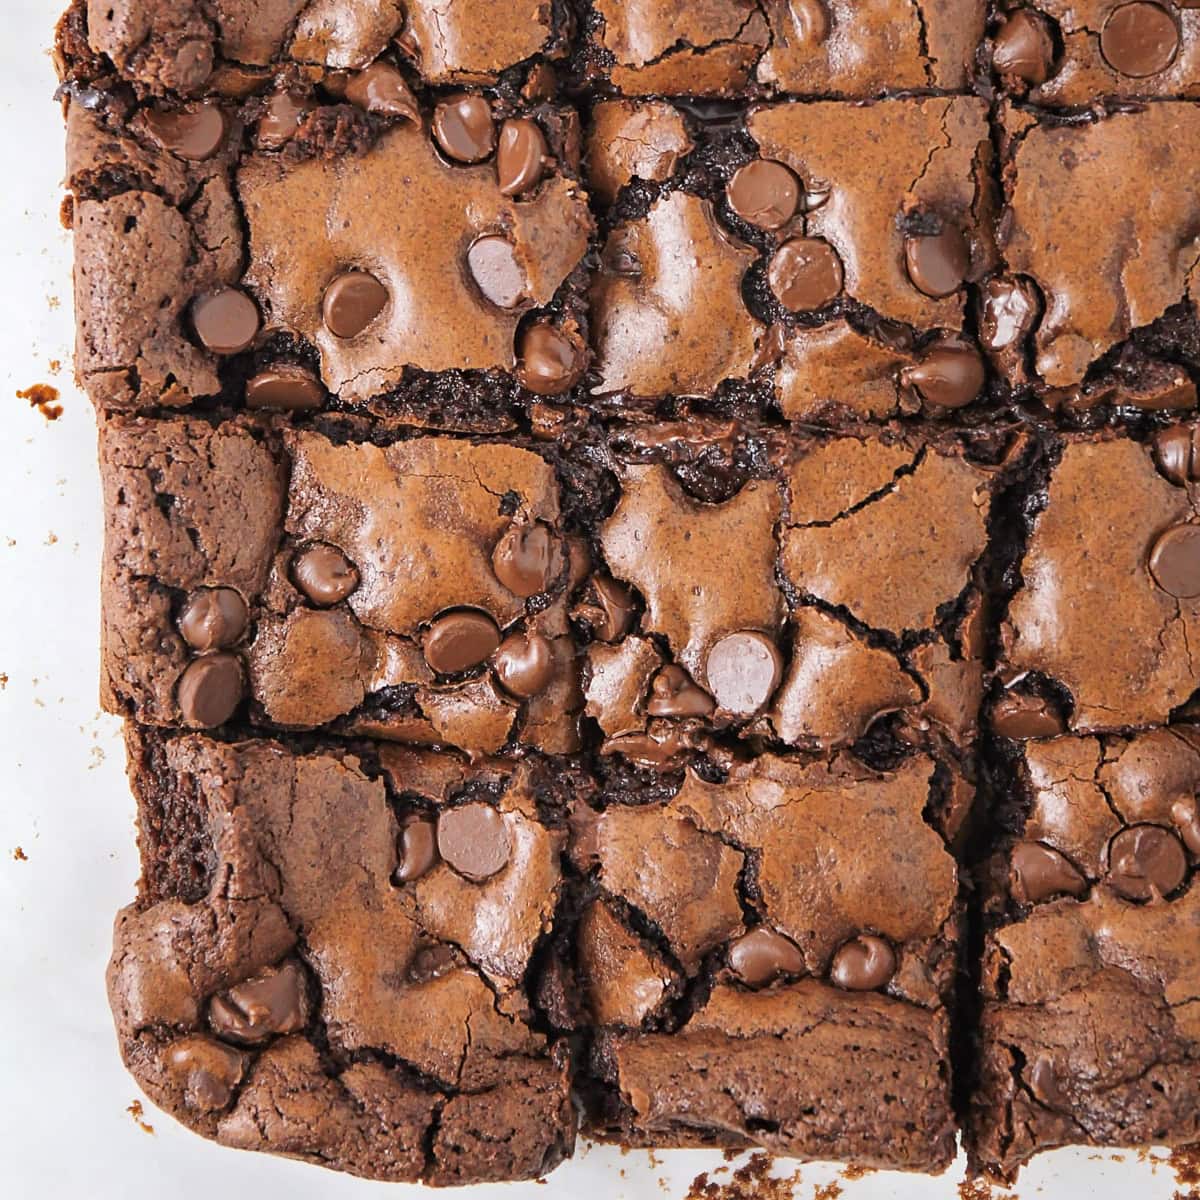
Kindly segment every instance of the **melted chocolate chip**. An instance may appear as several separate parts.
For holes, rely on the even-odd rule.
[[[1057,895],[1081,896],[1087,891],[1087,881],[1078,869],[1062,854],[1050,847],[1037,842],[1020,842],[1013,848],[1010,858],[1010,892],[1019,903],[1036,904]]]
[[[247,1060],[244,1054],[212,1038],[200,1035],[191,1035],[172,1043],[166,1051],[167,1067],[174,1076],[183,1078],[185,1087],[185,1101],[190,1107],[205,1111],[217,1111],[226,1107],[232,1099],[234,1089],[242,1078]]]
[[[500,646],[500,634],[495,622],[490,616],[478,610],[464,609],[446,613],[435,620],[425,634],[422,645],[425,658],[429,666],[438,673],[451,674],[472,668],[487,660]]]
[[[993,709],[991,720],[994,731],[1000,736],[1020,740],[1057,736],[1063,734],[1066,728],[1063,717],[1054,704],[1040,696],[1015,692],[1006,694],[999,699]]]
[[[249,615],[246,603],[238,592],[228,588],[204,588],[191,593],[180,613],[178,625],[185,642],[194,650],[201,652],[223,649],[233,645],[240,640],[247,628]]]
[[[883,939],[875,935],[863,934],[840,946],[834,956],[830,973],[832,981],[838,986],[846,990],[867,991],[882,988],[890,981],[896,970],[896,956],[891,946]]]
[[[192,661],[181,675],[177,687],[177,701],[184,721],[190,725],[206,728],[218,726],[230,718],[236,710],[244,694],[244,676],[239,658],[235,654],[223,653],[206,654]]]
[[[259,145],[267,149],[280,149],[294,137],[301,124],[313,110],[314,106],[310,100],[302,94],[284,91],[274,94],[267,102],[265,110],[256,127],[256,139]]]
[[[737,215],[748,222],[765,229],[772,230],[782,227],[794,216],[799,206],[800,188],[796,176],[783,164],[772,160],[756,159],[738,169],[727,186],[726,192],[729,205]]]
[[[586,349],[581,338],[571,336],[564,330],[547,322],[536,322],[522,332],[519,339],[516,375],[522,386],[539,395],[559,395],[574,386],[582,377],[587,361]]]
[[[684,669],[675,665],[668,665],[660,670],[654,678],[651,688],[651,695],[646,711],[651,717],[708,717],[714,712],[715,704],[713,698],[695,683]]]
[[[304,550],[292,560],[292,577],[297,587],[313,603],[322,606],[334,605],[347,598],[358,587],[360,579],[358,570],[339,548],[325,543],[315,543]]]
[[[190,40],[181,44],[177,50],[174,59],[173,84],[182,93],[192,93],[201,88],[209,79],[213,71],[214,59],[212,46],[208,42],[197,40]]]
[[[1194,855],[1200,856],[1200,800],[1196,797],[1177,799],[1171,806],[1171,817],[1180,837],[1189,851]]]
[[[260,320],[258,309],[246,293],[236,288],[224,288],[199,297],[193,303],[191,313],[193,326],[202,345],[212,353],[224,356],[240,353],[252,344],[259,330]]]
[[[901,383],[916,392],[925,403],[942,408],[959,408],[971,403],[982,391],[986,378],[982,357],[977,349],[966,342],[955,340],[946,340],[932,345],[925,350],[919,362],[901,371]]]
[[[425,817],[411,817],[404,822],[400,832],[398,842],[399,864],[395,872],[395,878],[398,883],[412,882],[426,874],[438,861],[435,822]]]
[[[1179,887],[1187,874],[1187,859],[1183,844],[1174,833],[1160,826],[1145,824],[1124,829],[1113,838],[1108,850],[1108,884],[1120,895],[1130,900],[1144,901],[1167,896]]]
[[[461,94],[447,99],[437,105],[432,122],[433,135],[441,149],[449,158],[462,163],[477,163],[487,158],[495,148],[496,135],[490,107],[485,98],[475,95]]]
[[[911,235],[904,238],[905,258],[908,274],[915,287],[925,295],[935,298],[951,296],[962,287],[970,267],[970,252],[965,238],[959,227],[945,222],[940,233],[928,235]]]
[[[631,630],[635,619],[636,612],[631,589],[605,575],[597,575],[592,578],[588,591],[588,598],[573,610],[573,616],[590,627],[596,639],[608,643],[619,641]]]
[[[494,549],[492,557],[493,570],[498,580],[510,591],[524,599],[544,592],[560,574],[563,566],[562,540],[544,523],[536,522],[528,525],[513,525],[504,534]]]
[[[794,238],[783,243],[775,253],[768,268],[768,281],[774,295],[784,307],[794,312],[813,311],[831,303],[840,294],[843,284],[843,268],[838,254],[828,242],[819,238]]]
[[[535,632],[513,634],[504,639],[492,660],[496,676],[504,690],[518,699],[526,699],[544,691],[553,680],[555,673],[555,660],[553,648],[548,639]]]
[[[501,871],[510,859],[511,846],[505,820],[499,811],[486,803],[470,803],[440,813],[437,826],[437,845],[442,858],[458,873],[475,882],[481,882]]]
[[[515,309],[527,300],[528,282],[524,269],[517,260],[515,246],[505,237],[496,233],[477,238],[467,251],[467,264],[471,275],[485,299],[497,307],[506,310]]]
[[[1160,473],[1177,486],[1182,486],[1200,479],[1200,456],[1197,452],[1200,439],[1200,426],[1191,427],[1180,424],[1159,431],[1154,440],[1154,457]]]
[[[387,63],[376,62],[353,75],[346,84],[345,97],[347,101],[368,112],[381,116],[400,118],[412,121],[419,121],[419,109],[416,99],[399,71]]]
[[[980,339],[985,348],[994,352],[1016,347],[1031,331],[1038,313],[1038,298],[1034,285],[1025,279],[997,276],[987,281],[980,289],[981,296],[979,330]]]
[[[992,64],[995,71],[1001,75],[1013,77],[1031,85],[1039,85],[1049,77],[1054,59],[1054,46],[1048,23],[1042,14],[1027,8],[1019,8],[1007,15],[994,39]]]
[[[778,685],[782,667],[781,657],[775,643],[765,635],[756,631],[742,631],[727,635],[715,644],[709,652],[706,663],[707,683],[720,708],[737,716],[750,716],[759,711],[768,701]]]
[[[157,141],[166,149],[178,157],[190,161],[203,161],[215,155],[220,148],[227,132],[227,122],[223,110],[216,104],[202,103],[181,110],[169,111],[149,109],[145,114],[146,126]]]
[[[1179,31],[1174,18],[1162,5],[1145,0],[1135,0],[1112,10],[1101,31],[1100,47],[1103,57],[1114,70],[1129,77],[1142,78],[1158,74],[1171,65],[1179,47]]]
[[[727,952],[727,961],[731,969],[743,982],[752,987],[759,987],[782,975],[798,975],[804,972],[804,960],[797,946],[789,939],[771,929],[760,926],[731,943]]]
[[[499,188],[503,195],[515,196],[531,190],[540,181],[548,155],[548,148],[545,136],[536,122],[525,118],[509,118],[501,127],[497,149],[497,175]]]
[[[247,381],[245,392],[245,403],[248,408],[290,411],[300,411],[320,408],[324,404],[325,392],[322,384],[304,368],[286,365],[261,371]]]
[[[209,1005],[209,1022],[214,1031],[222,1038],[244,1044],[253,1045],[261,1043],[276,1035],[296,1033],[307,1024],[309,1009],[307,986],[302,968],[296,962],[286,962],[277,968],[269,969],[214,997]]]
[[[353,338],[367,328],[379,315],[388,303],[389,295],[383,284],[371,274],[363,271],[348,271],[334,278],[327,287],[322,302],[323,319],[326,326],[335,336],[345,339]]]
[[[1200,524],[1181,524],[1169,528],[1160,535],[1150,554],[1149,569],[1156,583],[1167,593],[1178,598],[1192,598],[1200,595]]]
[[[408,969],[408,979],[415,984],[428,983],[447,974],[458,966],[458,956],[451,947],[438,945],[421,947],[414,955]]]
[[[789,0],[788,10],[791,20],[791,26],[788,32],[787,45],[797,48],[815,48],[827,40],[830,29],[830,20],[828,11],[823,0]]]

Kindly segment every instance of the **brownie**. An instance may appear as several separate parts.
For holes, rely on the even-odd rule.
[[[763,1146],[780,1153],[936,1172],[949,1164],[955,1153],[946,1006],[956,976],[959,909],[956,864],[936,826],[949,790],[941,769],[927,757],[914,755],[893,771],[874,771],[847,757],[808,760],[765,755],[735,765],[716,783],[690,770],[669,800],[637,796],[575,814],[571,856],[594,877],[597,892],[584,911],[577,938],[578,969],[585,1006],[596,1028],[591,1053],[598,1085],[588,1124],[598,1135],[632,1145]]]
[[[227,1145],[285,1154],[373,1178],[448,1184],[537,1176],[571,1153],[575,1135],[566,1044],[540,1031],[525,980],[564,886],[559,861],[565,833],[539,814],[539,798],[555,785],[537,763],[471,764],[450,754],[370,746],[294,752],[270,741],[221,742],[205,737],[134,730],[129,741],[131,781],[138,801],[144,871],[137,901],[117,917],[108,981],[123,1057],[150,1098],[199,1132]]]
[[[985,864],[982,883],[985,929],[977,1084],[966,1131],[972,1167],[1006,1180],[1037,1150],[1066,1144],[1123,1145],[1190,1143],[1200,1136],[1200,1026],[1196,1009],[1200,903],[1193,877],[1200,854],[1200,733],[1188,726],[1127,735],[1065,736],[1023,743],[997,784],[994,798],[1009,834]]]

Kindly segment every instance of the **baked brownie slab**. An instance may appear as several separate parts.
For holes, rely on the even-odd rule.
[[[848,757],[811,761],[765,756],[732,766],[716,783],[691,770],[666,802],[620,803],[575,814],[572,853],[599,889],[583,917],[576,944],[582,993],[597,1028],[591,1056],[599,1087],[591,1108],[591,1124],[600,1135],[639,1145],[763,1146],[784,1154],[938,1171],[954,1157],[946,1003],[954,983],[959,912],[956,864],[935,824],[945,816],[949,789],[945,772],[924,756],[911,757],[892,770],[877,772]]]
[[[540,1175],[572,1151],[576,1126],[565,1047],[538,1031],[525,983],[534,953],[550,926],[562,884],[559,857],[564,835],[538,817],[545,796],[569,786],[569,777],[533,763],[468,766],[456,757],[384,747],[293,752],[265,740],[232,743],[132,729],[129,742],[131,780],[138,800],[143,873],[138,900],[117,918],[109,987],[124,1059],[149,1096],[196,1131],[232,1146],[285,1154],[375,1178],[452,1184]]]
[[[1011,760],[1011,773],[998,778],[994,796],[1007,836],[987,863],[983,883],[986,938],[982,967],[983,1006],[979,1031],[979,1082],[973,1098],[967,1143],[973,1167],[1010,1180],[1020,1164],[1040,1149],[1067,1144],[1120,1145],[1185,1144],[1200,1137],[1200,897],[1193,878],[1200,855],[1200,736],[1188,726],[1128,735],[1026,741]]]

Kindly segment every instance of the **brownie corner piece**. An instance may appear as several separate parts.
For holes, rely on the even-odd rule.
[[[1013,772],[997,797],[1010,833],[982,868],[984,930],[977,1073],[965,1138],[972,1167],[1010,1181],[1022,1163],[1038,1151],[1064,1145],[1188,1145],[1200,1135],[1200,1015],[1197,1011],[1200,901],[1194,878],[1200,855],[1200,740],[1194,727],[1184,725],[1132,734],[1025,741],[1013,760]]]
[[[567,1047],[539,1032],[523,982],[562,889],[558,850],[563,836],[538,818],[536,766],[474,767],[452,755],[361,746],[297,753],[268,741],[216,742],[204,736],[135,729],[130,736],[131,777],[139,806],[143,875],[139,899],[117,918],[108,987],[124,1059],[151,1098],[192,1128],[227,1145],[290,1155],[373,1178],[449,1184],[539,1176],[571,1152],[575,1134]]]

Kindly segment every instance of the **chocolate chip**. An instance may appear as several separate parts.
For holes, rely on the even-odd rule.
[[[816,180],[810,180],[804,188],[801,201],[802,207],[805,212],[814,212],[826,204],[832,193],[832,185],[828,182]]]
[[[335,277],[326,288],[322,303],[323,317],[326,327],[336,336],[344,339],[353,338],[367,328],[379,315],[388,303],[389,295],[384,285],[369,272],[352,270]]]
[[[520,334],[516,375],[522,386],[539,395],[558,395],[572,388],[583,375],[587,360],[586,349],[581,339],[548,322],[535,322]]]
[[[901,383],[916,392],[925,403],[942,408],[958,408],[968,404],[978,397],[983,388],[986,377],[982,356],[974,346],[959,340],[945,340],[933,344],[925,350],[917,363],[902,370],[900,375]]]
[[[771,639],[758,631],[740,631],[726,636],[717,642],[709,652],[706,663],[707,685],[721,708],[737,716],[749,716],[759,711],[768,701],[778,685],[782,666],[779,650]]]
[[[515,196],[530,190],[540,181],[548,154],[548,148],[545,136],[536,122],[525,118],[509,118],[501,127],[497,149],[497,177],[501,194]]]
[[[695,683],[684,669],[675,665],[668,665],[658,672],[651,685],[651,695],[646,711],[650,716],[663,717],[707,717],[713,713],[715,706],[713,698]]]
[[[292,565],[292,577],[299,590],[316,605],[329,606],[339,603],[355,591],[360,581],[359,571],[340,549],[325,543],[314,543],[293,558]]]
[[[277,967],[263,972],[212,998],[209,1008],[209,1022],[214,1031],[223,1038],[244,1044],[256,1045],[275,1035],[297,1033],[307,1024],[309,1009],[307,986],[302,968],[296,962],[286,962]]]
[[[773,930],[760,926],[731,943],[727,952],[728,965],[743,982],[753,987],[762,986],[780,975],[798,975],[804,972],[804,960],[797,946],[789,939]]]
[[[226,356],[240,353],[252,344],[259,330],[260,320],[257,307],[246,293],[236,288],[223,288],[197,298],[193,303],[191,312],[192,320],[197,336],[205,348],[214,354]]]
[[[203,103],[181,110],[169,111],[149,109],[145,114],[145,123],[150,132],[163,147],[178,157],[190,161],[203,161],[217,153],[226,135],[227,123],[223,110],[217,104]]]
[[[991,721],[993,730],[1000,736],[1019,740],[1057,736],[1065,733],[1065,724],[1062,715],[1054,704],[1040,696],[1014,692],[1003,695],[993,707]]]
[[[544,592],[560,574],[563,566],[562,540],[541,521],[530,524],[513,525],[504,534],[494,548],[492,556],[493,571],[499,581],[510,591],[524,599]]]
[[[1026,337],[1032,328],[1038,313],[1038,296],[1032,283],[1021,278],[998,276],[987,281],[981,288],[979,332],[981,342],[989,351],[1000,351],[1017,345]]]
[[[230,718],[236,710],[244,694],[244,676],[239,658],[235,655],[221,652],[206,654],[192,661],[181,675],[177,687],[177,701],[184,720],[189,725],[207,728],[218,726]]]
[[[490,106],[484,98],[476,95],[460,94],[447,99],[437,105],[432,122],[432,132],[439,146],[449,158],[465,163],[477,163],[487,158],[495,148],[496,136]]]
[[[1197,451],[1200,438],[1200,426],[1191,427],[1180,424],[1159,431],[1154,440],[1154,457],[1160,473],[1178,487],[1200,480],[1200,455]]]
[[[866,991],[879,989],[890,981],[896,970],[896,958],[892,947],[883,939],[874,935],[862,934],[842,945],[835,954],[831,966],[831,979],[838,986],[847,990]]]
[[[543,692],[553,680],[555,672],[555,659],[552,645],[547,638],[535,632],[515,633],[505,638],[493,657],[493,668],[502,687],[517,699],[525,699]]]
[[[1194,855],[1200,856],[1200,799],[1192,797],[1177,799],[1171,806],[1171,818],[1179,833],[1180,837],[1190,852]]]
[[[405,821],[400,831],[398,848],[399,864],[395,872],[395,878],[398,883],[411,882],[425,875],[438,861],[435,823],[430,819],[414,816]]]
[[[828,38],[830,27],[829,15],[823,0],[789,0],[788,8],[791,18],[791,27],[787,35],[786,44],[799,52],[820,45]]]
[[[1026,8],[1019,8],[1008,14],[994,38],[992,61],[993,69],[1000,75],[1013,77],[1031,85],[1039,85],[1049,77],[1054,58],[1054,46],[1049,26],[1042,14]]]
[[[778,229],[787,223],[795,214],[799,205],[800,193],[799,183],[794,173],[781,163],[772,160],[756,159],[739,168],[727,185],[726,194],[730,206],[738,216],[750,223],[768,230]]]
[[[1108,849],[1108,884],[1120,895],[1133,901],[1144,901],[1167,896],[1179,887],[1187,874],[1187,857],[1179,836],[1160,826],[1143,823],[1124,829],[1113,838]]]
[[[1174,18],[1164,7],[1148,0],[1136,0],[1112,10],[1101,31],[1100,46],[1103,57],[1115,71],[1130,77],[1142,78],[1158,74],[1172,64],[1179,46],[1179,31]]]
[[[509,861],[511,850],[509,835],[503,816],[493,807],[484,803],[470,803],[440,812],[437,828],[437,845],[442,858],[458,873],[475,882],[482,882],[499,872]]]
[[[245,403],[248,408],[293,411],[321,408],[325,398],[325,391],[319,381],[303,368],[287,365],[282,365],[258,373],[247,381],[245,392]]]
[[[1059,1084],[1053,1063],[1050,1059],[1044,1056],[1037,1056],[1029,1073],[1029,1087],[1036,1098],[1044,1104],[1051,1106],[1061,1106],[1066,1102]]]
[[[962,287],[970,267],[970,255],[968,245],[961,229],[947,221],[938,234],[906,236],[904,244],[906,266],[910,278],[916,288],[928,297],[941,298],[952,295]]]
[[[1150,554],[1149,569],[1158,585],[1167,593],[1178,598],[1192,598],[1200,595],[1200,524],[1180,524],[1167,529],[1158,539]]]
[[[1087,881],[1080,871],[1060,852],[1038,842],[1020,842],[1013,848],[1010,858],[1010,892],[1019,903],[1036,904],[1057,895],[1082,896],[1087,890]]]
[[[467,262],[469,270],[484,298],[500,309],[510,310],[516,308],[527,299],[528,282],[524,269],[517,260],[515,246],[503,235],[491,234],[476,239],[467,251]]]
[[[413,121],[419,120],[419,108],[416,100],[400,72],[389,64],[382,62],[376,62],[349,78],[345,88],[345,97],[347,101],[368,112],[381,116],[401,118]]]
[[[181,44],[175,54],[172,84],[176,89],[185,93],[195,92],[205,84],[212,74],[214,59],[212,46],[208,42],[197,40],[190,40]]]
[[[243,635],[247,627],[249,616],[246,603],[237,591],[227,588],[203,588],[190,594],[180,614],[178,624],[183,639],[193,650],[204,652],[226,648],[235,644]]]
[[[215,1111],[225,1108],[232,1099],[234,1089],[243,1077],[247,1062],[246,1055],[208,1036],[192,1035],[174,1042],[167,1048],[166,1059],[169,1071],[178,1078],[182,1077],[185,1089],[185,1101],[190,1107],[206,1111]]]
[[[296,135],[300,125],[313,110],[314,106],[310,100],[302,94],[284,91],[270,97],[256,128],[256,139],[259,145],[268,149],[280,149]]]
[[[774,295],[784,307],[793,312],[812,311],[831,303],[840,294],[843,284],[843,268],[838,254],[828,242],[819,238],[795,238],[784,242],[774,254],[768,268],[768,281]]]
[[[485,613],[477,610],[464,609],[449,612],[437,618],[426,632],[423,641],[423,653],[428,664],[435,672],[449,674],[466,670],[487,660],[500,645],[500,633],[495,621]]]
[[[417,951],[409,965],[408,976],[411,982],[418,984],[428,983],[447,974],[458,966],[458,957],[451,947],[438,945],[423,947]]]
[[[590,627],[596,639],[608,643],[617,642],[633,628],[636,612],[631,589],[605,575],[595,575],[590,582],[588,599],[574,608],[572,615]]]

